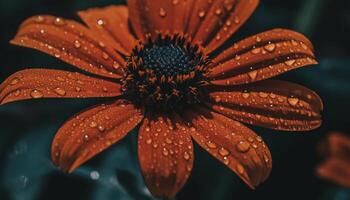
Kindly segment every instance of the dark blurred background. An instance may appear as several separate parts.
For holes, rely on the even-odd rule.
[[[350,135],[350,78],[350,0],[261,0],[260,6],[252,17],[231,40],[236,41],[250,35],[277,27],[294,29],[307,35],[313,42],[320,65],[300,69],[281,76],[279,78],[302,84],[316,91],[323,99],[325,104],[324,121],[322,127],[314,131],[302,133],[290,133],[274,131],[253,127],[255,131],[263,137],[270,148],[273,158],[273,169],[270,178],[255,190],[250,190],[235,174],[197,147],[194,169],[189,181],[175,199],[186,200],[196,199],[204,200],[249,199],[320,200],[350,200],[350,190],[320,179],[315,176],[315,166],[322,161],[316,150],[316,145],[333,129]],[[56,131],[65,120],[82,109],[95,104],[98,100],[43,100],[14,103],[0,107],[0,200],[59,200],[63,199],[110,200],[114,199],[123,200],[147,200],[152,199],[142,180],[137,163],[135,140],[136,134],[130,135],[121,142],[104,152],[82,167],[76,172],[70,175],[59,172],[52,164],[49,156],[51,141]],[[111,0],[0,0],[0,23],[1,27],[0,48],[0,81],[18,70],[33,67],[42,67],[72,70],[69,66],[51,57],[33,50],[12,46],[7,42],[14,36],[19,25],[25,18],[38,14],[50,14],[79,20],[75,14],[77,10],[114,4],[125,4],[125,1]]]

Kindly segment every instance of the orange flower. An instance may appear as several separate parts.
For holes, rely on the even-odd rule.
[[[350,187],[350,138],[342,133],[335,132],[331,132],[327,137],[321,144],[319,149],[321,153],[325,158],[325,161],[317,167],[316,172],[319,177],[325,179],[329,180],[335,183],[344,187]]]
[[[305,131],[319,127],[321,123],[320,113],[323,107],[321,99],[313,92],[301,86],[287,82],[266,79],[296,68],[317,63],[314,56],[312,44],[302,35],[293,31],[284,29],[276,29],[261,33],[238,42],[221,53],[219,49],[249,17],[258,5],[258,0],[218,0],[214,1],[202,0],[129,0],[127,6],[111,6],[104,8],[94,8],[78,13],[88,27],[73,21],[50,16],[36,16],[27,20],[21,25],[18,34],[10,43],[40,50],[99,77],[95,78],[78,73],[44,69],[29,69],[15,73],[0,85],[0,104],[26,99],[47,98],[68,98],[115,97],[115,102],[99,105],[82,112],[67,121],[59,130],[52,144],[52,158],[54,163],[62,169],[71,172],[89,159],[121,139],[139,124],[138,145],[138,154],[141,169],[148,187],[155,196],[174,196],[187,181],[194,161],[192,139],[212,155],[232,170],[248,185],[253,188],[262,182],[269,176],[272,164],[270,152],[261,138],[238,121],[278,130],[295,131]]]

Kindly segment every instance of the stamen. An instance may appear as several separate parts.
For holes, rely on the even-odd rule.
[[[202,86],[209,83],[207,77],[209,60],[202,52],[197,45],[192,45],[187,37],[178,35],[169,36],[169,35],[164,36],[160,35],[156,40],[149,39],[147,43],[143,44],[141,43],[134,48],[132,54],[128,59],[126,72],[122,81],[124,94],[136,103],[143,104],[153,108],[171,109],[185,106],[191,104],[200,102]]]

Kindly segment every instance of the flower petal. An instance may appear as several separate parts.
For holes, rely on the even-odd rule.
[[[325,140],[320,143],[319,148],[321,155],[322,153],[324,157],[334,158],[334,157],[345,160],[350,163],[350,137],[346,135],[343,133],[332,131],[326,138]]]
[[[78,13],[85,23],[97,34],[101,35],[112,47],[125,55],[129,55],[131,53],[132,49],[136,43],[136,40],[131,33],[129,29],[128,23],[129,17],[128,8],[125,6],[109,6],[104,8],[92,8]]]
[[[142,172],[147,185],[152,194],[158,197],[173,197],[180,190],[187,180],[191,171],[193,163],[193,147],[189,128],[185,126],[182,120],[177,116],[173,114],[172,116],[168,117],[161,114],[151,115],[145,118],[139,132],[138,149],[139,160]]]
[[[216,89],[212,89],[209,95],[211,100],[210,107],[216,111],[236,120],[246,123],[279,130],[294,131],[302,131],[314,129],[321,125],[321,118],[320,113],[323,108],[322,102],[319,96],[314,92],[302,86],[288,82],[272,80],[265,80],[265,81],[247,85]]]
[[[251,130],[241,124],[222,115],[206,109],[197,107],[193,110],[186,111],[183,115],[185,119],[192,122],[192,126],[197,131],[192,131],[192,137],[196,142],[213,156],[223,163],[233,171],[247,184],[252,188],[258,185],[262,182],[266,180],[270,173],[272,165],[272,160],[271,155],[262,138],[258,136]]]
[[[159,32],[174,33],[183,33],[186,24],[188,20],[189,15],[191,6],[194,1],[192,0],[183,1],[177,0],[166,0],[168,1],[160,0],[131,0],[127,1],[130,13],[130,20],[135,32],[139,39],[145,40],[146,34],[150,34],[155,38]]]
[[[233,85],[250,83],[269,78],[296,68],[317,63],[314,57],[313,48],[310,41],[302,35],[293,31],[282,29],[275,29],[248,38],[239,42],[232,47],[213,59],[213,68],[210,76],[213,80],[213,84],[220,85]]]
[[[102,97],[115,97],[121,95],[120,86],[119,84],[91,77],[78,73],[58,70],[40,69],[28,69],[17,72],[6,79],[0,86],[0,105],[15,101],[28,99],[51,98],[79,98]]]
[[[208,52],[211,52],[217,48],[230,38],[246,21],[249,18],[256,8],[260,0],[217,0],[212,3],[209,10],[207,10],[204,18],[194,37],[195,41],[199,41],[208,48]]]
[[[324,163],[317,167],[317,175],[322,178],[325,179],[329,180],[341,186],[346,187],[350,187],[350,162],[336,158],[331,158]]]
[[[118,100],[117,102],[105,105],[96,106],[78,114],[69,120],[60,128],[53,141],[51,152],[52,159],[55,164],[63,170],[71,172],[85,162],[121,139],[141,122],[143,118],[143,111],[137,108],[133,105],[124,100]]]
[[[33,48],[51,55],[88,72],[107,77],[116,78],[120,78],[122,74],[122,70],[120,66],[124,65],[125,61],[112,47],[108,46],[108,42],[104,41],[103,38],[95,34],[90,30],[78,23],[73,21],[51,16],[36,16],[26,20],[21,26],[15,38],[10,42],[13,44],[30,48]]]

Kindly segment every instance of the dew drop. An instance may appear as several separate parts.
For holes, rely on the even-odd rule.
[[[206,144],[208,147],[213,149],[217,148],[216,144],[210,141],[209,140]]]
[[[97,123],[93,121],[88,125],[92,128],[93,128],[97,127]]]
[[[258,42],[258,43],[262,41],[262,40],[258,35],[256,38],[256,42]]]
[[[44,21],[44,17],[42,16],[37,16],[35,20],[36,23],[40,23]]]
[[[251,53],[254,54],[259,54],[261,52],[261,48],[255,48],[251,50]]]
[[[101,177],[100,176],[99,172],[96,171],[92,171],[90,174],[91,179],[96,180],[97,180]]]
[[[100,132],[104,132],[105,131],[105,127],[104,127],[101,125],[100,125],[97,127]]]
[[[248,76],[252,79],[250,80],[255,80],[257,76],[258,72],[257,70],[253,70],[255,71],[250,71],[248,74]]]
[[[55,93],[61,96],[65,96],[66,95],[66,91],[64,89],[60,88],[55,88],[54,91]]]
[[[107,53],[103,52],[102,55],[103,59],[107,60],[108,58],[109,60],[109,55]]]
[[[167,13],[164,8],[160,8],[160,9],[159,13],[161,17],[166,17]]]
[[[54,24],[57,25],[61,26],[65,24],[64,20],[60,18],[56,18],[54,21]]]
[[[101,26],[105,25],[105,21],[102,19],[98,19],[97,22],[97,24]]]
[[[293,66],[296,61],[294,59],[292,60],[285,61],[285,64],[289,66]]]
[[[289,104],[293,106],[297,105],[297,104],[299,101],[299,99],[297,98],[289,98],[287,99]]]
[[[81,90],[81,88],[79,87],[75,87],[75,90],[78,92],[82,91]]]
[[[228,165],[229,163],[229,159],[226,157],[224,157],[224,164]]]
[[[74,45],[75,48],[80,48],[81,47],[81,43],[77,40],[75,40]]]
[[[170,153],[169,152],[166,148],[164,148],[162,153],[163,153],[164,156],[166,156]]]
[[[185,160],[189,160],[190,158],[190,156],[188,152],[184,152],[184,156],[183,154]]]
[[[89,135],[84,134],[86,135],[84,135],[84,140],[88,141],[89,139]]]
[[[146,144],[151,144],[152,143],[152,139],[147,139],[146,142]]]
[[[10,83],[12,85],[14,85],[18,83],[19,82],[19,78],[16,77],[15,79],[14,77]]]
[[[249,98],[250,94],[250,93],[245,91],[245,92],[242,93],[242,97],[245,99]]]
[[[259,96],[263,98],[266,98],[270,95],[267,93],[263,92],[259,92]]]
[[[237,164],[236,168],[239,174],[244,174],[245,171],[243,166],[241,164]]]
[[[204,18],[206,14],[205,11],[200,11],[198,14],[198,15],[200,18]]]
[[[268,52],[272,52],[276,49],[276,45],[274,43],[270,43],[266,45],[265,44],[264,49],[267,50]]]
[[[42,98],[43,97],[43,93],[40,91],[36,89],[35,89],[31,91],[30,96],[35,99]]]
[[[242,141],[240,141],[237,145],[237,150],[243,153],[247,152],[250,148],[250,144],[246,142]]]
[[[219,8],[215,10],[215,14],[217,15],[221,15],[222,14],[222,10]]]
[[[222,156],[228,156],[230,153],[228,150],[222,147],[222,148],[219,149],[219,154]]]

